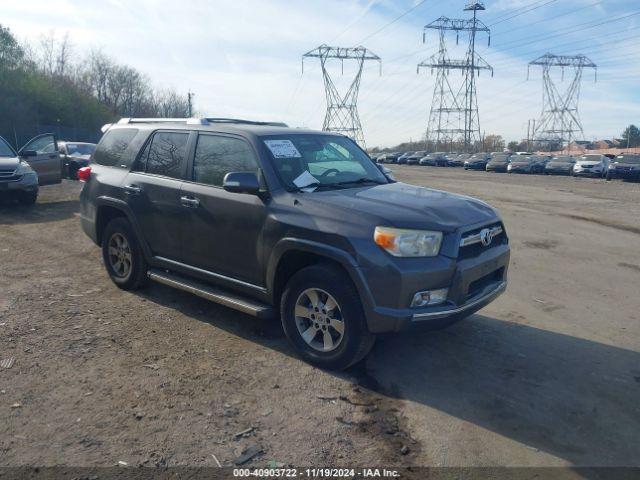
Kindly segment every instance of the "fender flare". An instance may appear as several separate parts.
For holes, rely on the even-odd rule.
[[[149,263],[152,260],[153,256],[140,227],[129,205],[125,201],[111,197],[101,196],[96,199],[96,224],[98,219],[98,213],[101,207],[111,207],[120,210],[125,216],[132,226],[139,242],[141,246],[146,259]]]
[[[315,241],[290,237],[285,237],[276,243],[272,251],[267,264],[266,276],[267,290],[272,298],[273,302],[277,302],[275,295],[275,283],[277,270],[283,256],[288,252],[295,251],[309,253],[335,261],[343,267],[353,282],[360,296],[365,312],[374,307],[374,301],[361,268],[349,253],[336,247]]]

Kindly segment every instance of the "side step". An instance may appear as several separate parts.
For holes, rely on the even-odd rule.
[[[203,298],[225,306],[259,318],[272,318],[276,315],[274,308],[268,305],[252,299],[248,299],[204,283],[175,274],[156,269],[150,269],[147,273],[148,278],[159,283],[191,293]]]

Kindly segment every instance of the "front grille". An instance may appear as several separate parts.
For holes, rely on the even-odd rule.
[[[483,253],[488,250],[507,243],[507,237],[504,231],[504,226],[500,223],[496,223],[466,232],[462,236],[461,245],[458,254],[458,260],[463,260],[471,258],[475,258],[479,256]],[[472,240],[485,229],[495,229],[498,228],[502,230],[499,233],[494,236],[490,245],[485,247],[482,243],[478,242],[466,245],[464,245],[465,241]]]
[[[15,168],[11,168],[13,169],[0,169],[0,179],[5,179],[14,176]]]

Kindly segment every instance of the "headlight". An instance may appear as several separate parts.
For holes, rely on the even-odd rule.
[[[443,236],[442,232],[413,230],[407,230],[384,227],[376,227],[374,234],[374,240],[376,244],[394,256],[399,257],[433,257],[438,255],[442,241]]]
[[[31,168],[29,164],[24,162],[21,162],[18,167],[15,173],[17,175],[24,175],[35,174],[35,171]]]

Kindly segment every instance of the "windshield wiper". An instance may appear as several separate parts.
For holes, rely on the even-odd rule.
[[[382,185],[386,183],[387,182],[382,182],[377,180],[371,179],[367,177],[363,177],[355,180],[339,182],[331,184],[332,185],[336,185],[341,186],[355,184],[368,184],[372,183],[378,185]]]

